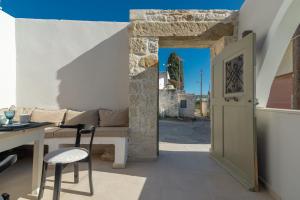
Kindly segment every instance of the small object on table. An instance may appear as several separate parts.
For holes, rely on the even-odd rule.
[[[20,114],[20,116],[19,120],[20,124],[25,124],[29,123],[30,119],[30,115],[26,114]]]
[[[7,120],[8,118],[8,124],[12,124],[14,122],[12,121],[15,115],[15,111],[13,110],[7,110],[9,111],[4,111],[4,113]]]
[[[13,104],[8,110],[9,111],[4,111],[5,117],[9,120],[8,123],[8,124],[12,124],[14,122],[12,121],[15,115],[15,112],[16,108]]]

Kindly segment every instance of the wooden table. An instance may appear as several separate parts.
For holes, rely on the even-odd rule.
[[[34,123],[29,126],[21,128],[8,129],[6,130],[1,127],[0,130],[0,152],[1,152],[20,146],[27,144],[33,143],[34,147],[33,154],[32,181],[32,193],[37,196],[39,189],[41,176],[43,159],[44,149],[44,129],[50,125],[49,123]]]

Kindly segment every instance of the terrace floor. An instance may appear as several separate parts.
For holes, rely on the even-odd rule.
[[[100,161],[95,155],[93,167],[94,171],[93,177],[95,190],[94,196],[89,196],[87,168],[86,164],[81,165],[80,181],[79,184],[73,184],[73,174],[70,168],[66,168],[63,175],[61,198],[63,200],[91,199],[112,200],[178,200],[268,200],[273,199],[265,192],[254,193],[246,190],[225,171],[216,164],[209,156],[209,121],[189,122],[160,121],[160,134],[161,138],[160,149],[160,157],[156,161],[140,162],[129,162],[126,169],[121,169],[117,170],[111,168],[111,163]],[[11,168],[0,175],[0,192],[5,191],[10,193],[13,199],[36,199],[30,195],[31,177],[31,159],[29,158],[20,161]],[[52,199],[53,179],[53,171],[50,171],[44,196],[44,199]]]

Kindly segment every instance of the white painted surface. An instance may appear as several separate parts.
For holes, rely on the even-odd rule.
[[[160,90],[165,89],[168,82],[168,73],[166,72],[160,72],[159,75],[159,88]]]
[[[299,24],[300,12],[299,13],[300,4],[300,0],[285,0],[282,5],[278,12],[270,29],[266,39],[266,43],[263,48],[264,55],[264,59],[261,65],[259,73],[257,77],[257,86],[256,88],[260,106],[265,107],[267,103],[270,92],[271,86],[275,76],[278,68],[286,50],[290,41],[294,35],[295,31]]]
[[[179,115],[179,108],[178,93],[175,89],[169,90],[170,89],[166,89],[162,90],[159,90],[159,115],[164,118],[165,117],[178,117]]]
[[[1,93],[0,100],[0,108],[7,107],[16,103],[16,60],[15,37],[15,19],[7,14],[0,10],[0,70],[1,74],[0,83],[0,89]]]
[[[292,42],[290,42],[288,47],[281,62],[277,71],[276,76],[279,76],[284,75],[290,73],[294,72],[293,71],[293,47]]]
[[[240,10],[239,19],[238,29],[239,33],[239,38],[242,38],[242,33],[247,30],[251,30],[255,32],[257,41],[256,45],[257,49],[256,48],[257,58],[257,67],[261,64],[259,64],[263,58],[262,48],[264,47],[266,37],[276,15],[281,5],[284,0],[271,0],[272,2],[271,4],[269,0],[246,0]]]
[[[179,116],[182,117],[187,117],[191,118],[195,117],[195,102],[196,98],[194,94],[180,93],[178,93],[178,97],[179,111]],[[181,108],[181,100],[186,100],[187,104],[187,107],[185,108]]]
[[[93,141],[93,144],[113,144],[115,147],[115,159],[113,164],[113,168],[125,168],[126,166],[127,159],[128,155],[128,137],[95,137]],[[69,137],[67,138],[49,138],[45,139],[45,143],[49,148],[49,152],[51,152],[58,149],[60,145],[70,144],[74,144],[75,140],[75,138]],[[89,144],[90,142],[90,138],[82,138],[81,140],[81,144]]]
[[[265,107],[267,103],[272,83],[290,41],[299,23],[300,14],[299,10],[300,6],[300,0],[272,0],[271,4],[269,0],[252,1],[254,0],[247,0],[240,12],[239,31],[239,36],[245,30],[253,30],[257,35],[257,68],[256,95],[261,107]]]
[[[102,108],[110,108],[115,109],[128,107],[128,57],[129,51],[128,42],[127,27],[128,23],[108,22],[72,21],[60,20],[46,20],[24,19],[16,19],[17,85],[16,83],[17,99],[17,105],[20,106],[54,108],[69,108],[83,110]]]
[[[299,143],[300,139],[299,129],[300,131],[300,111],[294,110],[272,109],[265,109],[259,108],[256,110],[257,122],[258,148],[259,164],[259,175],[267,184],[270,190],[283,200],[298,200],[300,196],[299,184],[300,176],[300,162],[299,157],[300,147]]]

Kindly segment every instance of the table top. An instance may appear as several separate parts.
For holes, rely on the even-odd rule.
[[[0,126],[0,132],[5,132],[16,131],[20,131],[28,129],[37,128],[44,126],[50,125],[53,123],[45,122],[40,122],[42,123],[35,122],[31,122],[23,126],[17,127],[8,127]]]

